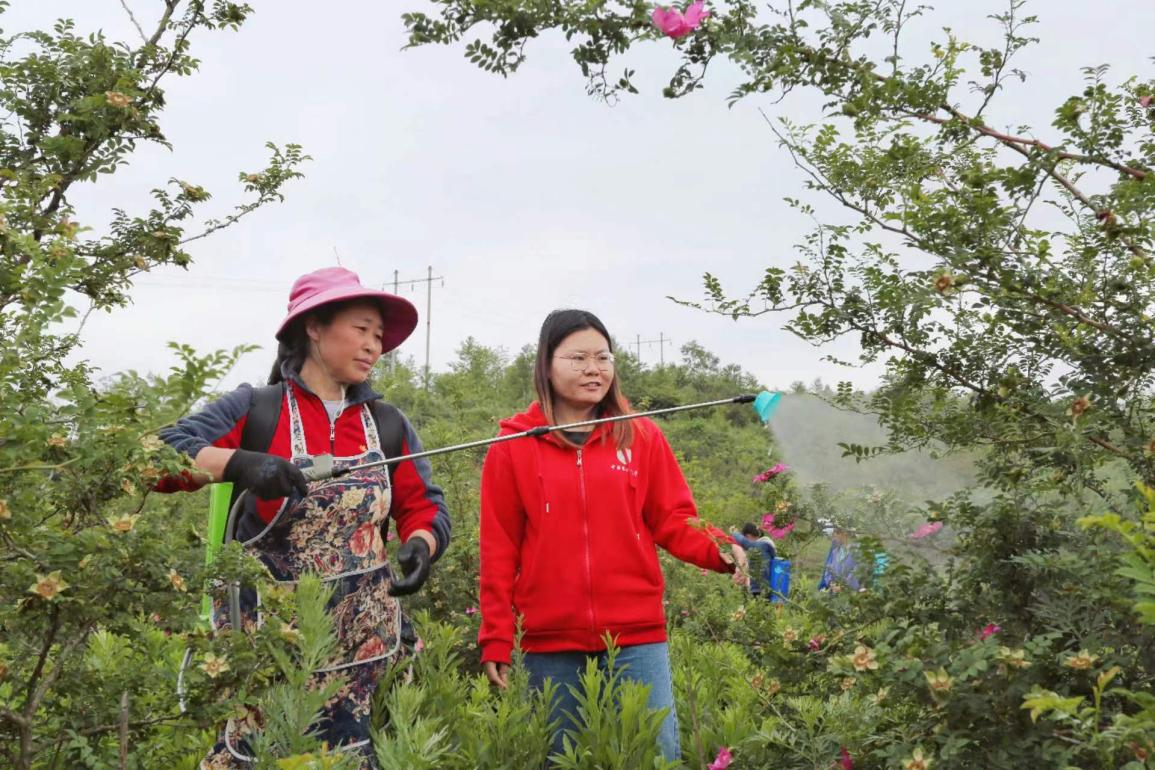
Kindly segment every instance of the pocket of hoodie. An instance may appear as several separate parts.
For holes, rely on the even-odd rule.
[[[631,521],[633,526],[638,555],[643,568],[645,577],[655,586],[661,588],[663,584],[655,543],[642,515],[642,502],[639,498],[641,493],[639,479],[636,473],[630,472],[629,477],[629,492]]]
[[[540,461],[539,459],[536,480],[537,505],[533,506],[526,505],[527,528],[532,527],[537,533],[549,533],[551,522],[549,514],[551,509],[546,492],[546,486],[540,470]],[[539,534],[528,553],[528,558],[523,555],[517,580],[526,585],[531,585],[540,578],[540,565],[542,561],[542,552],[547,544],[548,537]]]
[[[550,507],[548,501],[541,503],[536,521],[534,521],[535,529],[540,533],[536,538],[528,562],[523,562],[523,568],[521,578],[531,582],[540,580],[542,553],[548,543],[548,534],[550,527],[549,513]]]
[[[567,580],[566,576],[576,575],[580,565],[567,562],[566,557],[572,555],[573,546],[550,534],[554,528],[550,516],[551,506],[544,501],[538,511],[538,534],[532,546],[529,559],[525,561],[514,592],[514,602],[517,613],[524,616],[524,628],[529,634],[580,628],[585,628],[588,624],[584,613],[575,613],[575,608],[588,604],[588,595],[580,581]]]

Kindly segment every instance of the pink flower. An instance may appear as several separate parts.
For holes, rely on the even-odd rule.
[[[788,470],[788,466],[782,463],[778,463],[752,478],[752,483],[765,483],[769,481],[784,472]]]
[[[817,635],[808,642],[808,650],[811,652],[819,652],[826,638],[824,635]]]
[[[1149,95],[1145,95],[1140,97],[1138,101],[1140,105],[1144,108],[1149,108],[1155,100],[1155,97]]]
[[[1000,626],[993,624],[989,624],[979,631],[979,640],[984,640],[1002,631]]]
[[[837,763],[842,770],[853,770],[854,765],[853,760],[847,749],[844,747],[840,747],[840,758]]]
[[[684,13],[674,8],[665,9],[660,6],[655,6],[652,15],[653,24],[664,34],[674,39],[678,39],[685,36],[695,29],[709,16],[709,12],[703,10],[704,0],[696,0],[687,7]]]
[[[909,536],[913,539],[922,539],[935,534],[943,528],[943,522],[939,521],[925,523]]]
[[[468,616],[470,616],[478,613],[478,608],[473,606],[465,608],[464,613]]]
[[[719,750],[715,760],[707,766],[707,770],[725,770],[729,767],[733,760],[732,755],[728,747],[722,746]]]
[[[767,529],[768,536],[776,540],[780,540],[784,538],[794,530],[796,522],[793,521],[783,527],[771,527]]]

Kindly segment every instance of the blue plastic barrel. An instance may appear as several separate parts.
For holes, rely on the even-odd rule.
[[[790,586],[791,561],[783,559],[775,559],[772,566],[770,581],[771,601],[776,602],[784,601],[789,594]]]

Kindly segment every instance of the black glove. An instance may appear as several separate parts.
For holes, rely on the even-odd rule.
[[[275,499],[289,496],[295,493],[304,497],[308,492],[307,482],[300,469],[284,458],[266,453],[237,449],[224,467],[223,480],[231,482],[262,499]]]
[[[431,555],[428,543],[421,537],[415,536],[402,545],[398,552],[398,558],[404,577],[399,580],[394,580],[387,592],[392,596],[402,596],[415,593],[422,587],[428,578],[431,566]]]

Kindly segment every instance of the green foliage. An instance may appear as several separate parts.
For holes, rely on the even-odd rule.
[[[160,126],[167,81],[196,72],[191,43],[202,31],[238,28],[250,11],[248,5],[220,0],[174,0],[164,4],[152,35],[138,47],[108,40],[100,33],[81,37],[67,20],[48,30],[0,33],[0,107],[7,116],[0,130],[0,564],[0,640],[0,763],[13,768],[183,766],[211,740],[208,727],[231,709],[231,697],[246,698],[260,689],[268,675],[249,641],[208,638],[197,624],[197,589],[206,580],[195,504],[150,494],[158,477],[186,469],[188,463],[161,445],[154,433],[204,398],[245,349],[203,355],[174,345],[175,366],[166,376],[143,376],[130,371],[98,385],[82,358],[80,315],[126,305],[134,277],[157,266],[190,264],[186,244],[225,227],[273,200],[305,159],[298,146],[274,147],[267,170],[240,175],[246,199],[226,219],[195,224],[196,211],[211,195],[194,182],[172,179],[153,192],[152,208],[132,213],[116,210],[107,225],[82,220],[70,197],[79,185],[100,183],[123,166],[141,142],[168,145]],[[198,662],[187,673],[187,711],[180,710],[175,685],[186,645]],[[220,564],[219,575],[250,571],[235,554]]]
[[[391,679],[379,688],[377,716],[383,723],[374,743],[382,770],[400,770],[415,767],[492,770],[511,768],[518,770],[539,770],[546,761],[552,727],[544,704],[553,697],[553,686],[540,693],[530,691],[527,674],[519,666],[512,671],[508,690],[494,691],[473,665],[465,665],[459,651],[476,632],[459,623],[447,624],[420,613],[414,619],[423,632],[424,650],[407,665],[392,672]]]
[[[402,685],[389,692],[383,705],[390,716],[390,736],[377,742],[376,754],[382,768],[393,770],[412,768],[416,770],[430,770],[444,766],[443,761],[450,750],[445,727],[439,727],[441,720],[434,717],[424,719],[419,715],[426,700],[425,691],[418,686]]]
[[[1147,509],[1137,521],[1125,519],[1117,514],[1108,514],[1084,517],[1078,523],[1085,528],[1099,527],[1118,533],[1132,548],[1123,556],[1123,565],[1118,572],[1120,576],[1133,581],[1136,598],[1134,609],[1144,623],[1155,624],[1155,490],[1139,485]]]
[[[269,604],[262,602],[263,623],[277,635],[264,647],[275,662],[277,678],[262,694],[255,707],[260,716],[260,728],[248,738],[259,767],[273,770],[281,766],[280,759],[308,755],[316,762],[328,754],[316,734],[316,722],[324,705],[346,683],[342,675],[319,678],[312,672],[331,664],[338,647],[332,621],[325,609],[331,594],[318,577],[306,573],[296,585],[296,590],[279,601],[275,595]],[[349,755],[328,757],[325,767],[335,770],[355,770],[360,767],[359,758]]]

